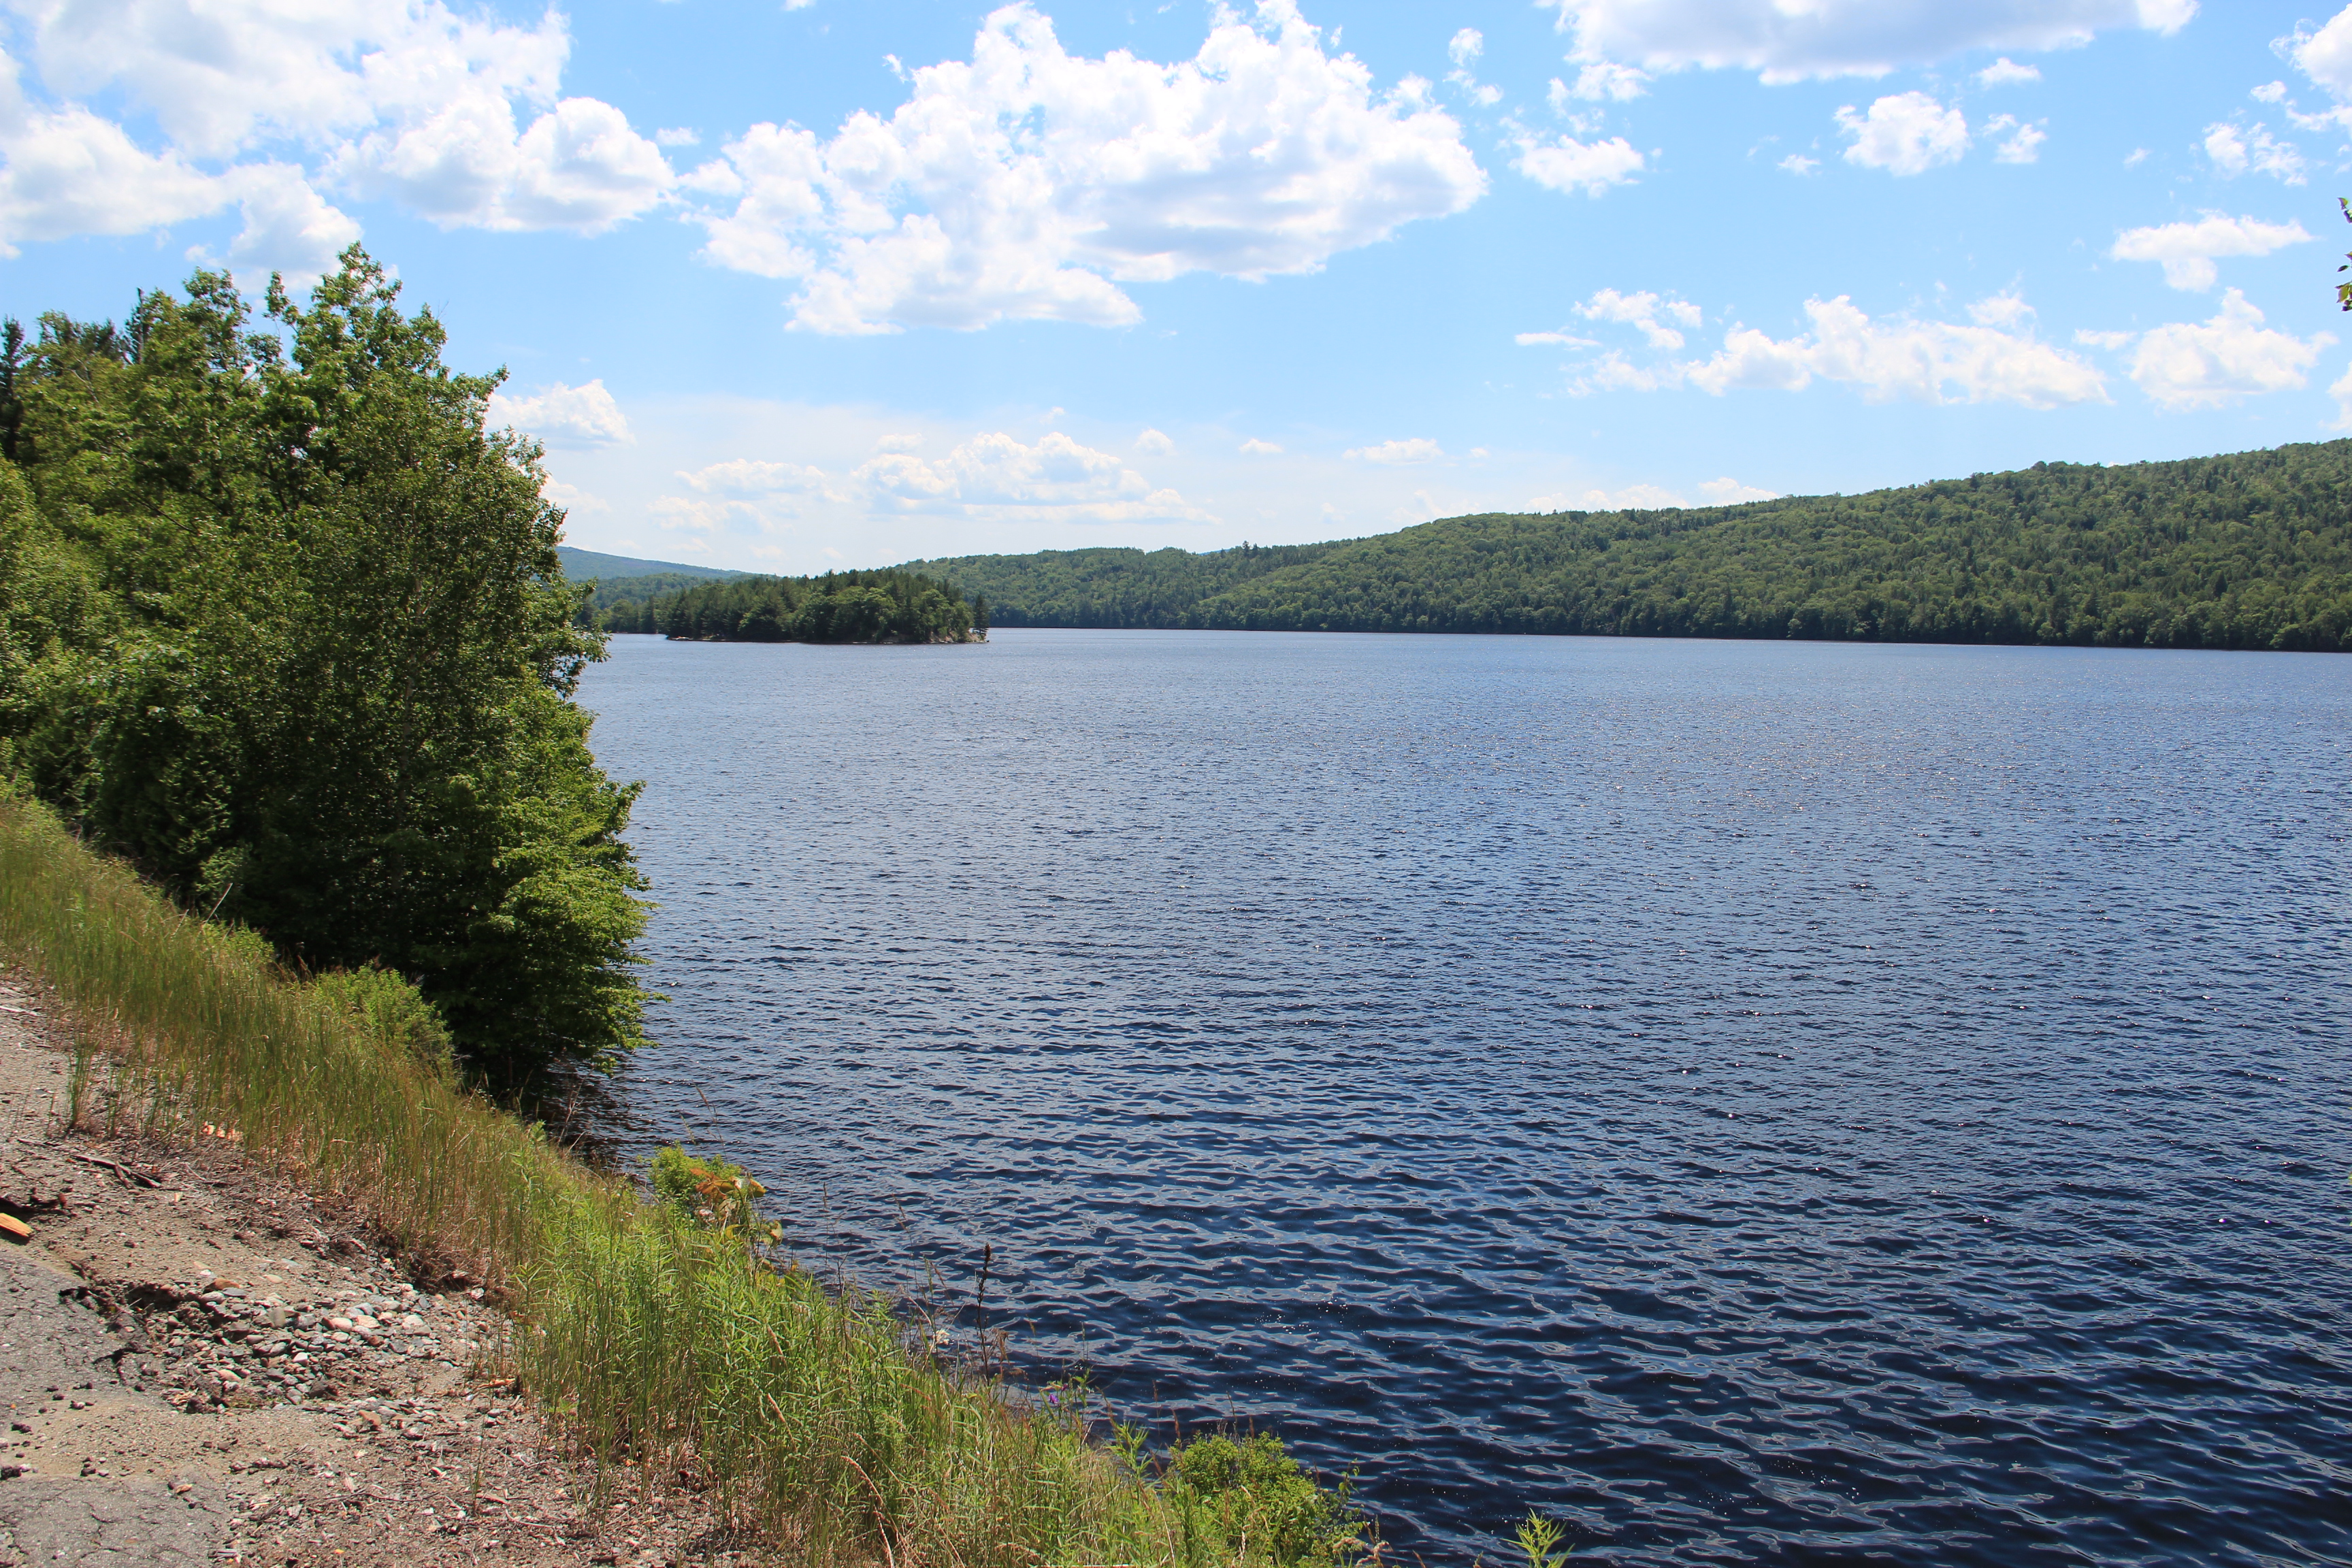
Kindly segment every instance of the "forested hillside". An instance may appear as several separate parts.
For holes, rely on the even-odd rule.
[[[1090,551],[920,563],[990,595],[999,624],[1754,637],[2352,650],[2352,442],[2339,441],[2205,458],[2111,468],[2060,464],[1852,496],[1790,498],[1720,509],[1459,517],[1368,539],[1300,548],[1294,558],[1256,572],[1238,550],[1178,559],[1180,552]]]
[[[741,576],[650,596],[643,604],[618,603],[603,612],[603,624],[608,631],[656,633],[681,640],[892,644],[952,643],[986,638],[989,615],[984,598],[968,602],[956,585],[903,569],[830,574],[814,577]]]
[[[402,314],[387,274],[355,246],[301,305],[273,287],[259,322],[226,275],[199,271],[184,299],[143,294],[125,327],[44,316],[31,340],[8,322],[0,391],[0,791],[32,793],[58,807],[92,845],[125,856],[194,911],[245,923],[304,970],[383,965],[417,983],[476,1069],[511,1080],[562,1058],[609,1060],[641,1038],[632,944],[643,927],[642,881],[620,837],[636,791],[604,778],[587,749],[588,716],[570,700],[583,662],[602,656],[602,638],[573,625],[578,595],[557,566],[562,513],[543,501],[537,448],[485,423],[494,377],[457,374],[440,362],[444,333],[430,313]]]
[[[1147,553],[1135,549],[1104,548],[1021,555],[969,556],[908,563],[904,569],[942,578],[988,599],[995,623],[1003,626],[1163,627],[1192,624],[1185,618],[1207,600],[1233,587],[1282,569],[1312,562],[1339,546],[1321,544],[1273,547],[1245,544],[1225,551],[1200,553],[1171,548]]]

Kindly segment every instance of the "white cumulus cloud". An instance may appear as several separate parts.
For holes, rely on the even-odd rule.
[[[2348,368],[2328,389],[2337,406],[2337,416],[2331,424],[2330,427],[2340,430],[2352,430],[2352,368]]]
[[[1502,94],[1500,88],[1479,84],[1472,68],[1484,51],[1484,38],[1478,29],[1465,26],[1458,30],[1448,43],[1448,54],[1457,68],[1448,75],[1448,80],[1462,88],[1483,108],[1500,101]]]
[[[1088,447],[1059,432],[1050,432],[1032,446],[1000,431],[974,437],[936,461],[906,452],[880,453],[858,468],[849,478],[872,508],[885,512],[940,514],[1004,520],[1117,521],[1214,521],[1171,489],[1157,488],[1114,455]]]
[[[845,500],[821,468],[794,463],[738,458],[677,474],[696,494],[688,497],[673,494],[659,496],[650,508],[658,526],[669,531],[702,533],[723,531],[753,536],[790,531],[793,520],[802,516],[802,500]]]
[[[1727,332],[1723,348],[1706,361],[1678,367],[1690,384],[1717,396],[1737,388],[1801,390],[1815,377],[1857,386],[1868,401],[2010,402],[2038,409],[2109,400],[2101,374],[2090,364],[2014,325],[1872,319],[1843,297],[1806,301],[1811,331],[1785,341],[1743,326]],[[2015,308],[2003,302],[1990,312],[1994,322],[2020,321]]]
[[[2209,126],[2201,146],[2217,172],[2229,178],[2251,172],[2269,174],[2290,185],[2301,185],[2306,182],[2305,163],[2298,147],[2274,137],[2263,123],[2247,127],[2227,122],[2218,122]]]
[[[1970,134],[1963,113],[1916,90],[1878,98],[1864,115],[1849,106],[1840,108],[1833,118],[1841,131],[1853,140],[1843,154],[1846,161],[1866,168],[1882,169],[1899,176],[1917,175],[1936,166],[1958,161],[1970,146]]]
[[[633,132],[618,110],[593,99],[560,97],[560,77],[571,46],[564,16],[551,7],[533,26],[456,13],[439,0],[322,0],[296,7],[277,0],[112,0],[106,5],[13,0],[29,36],[29,57],[45,91],[69,102],[108,93],[151,118],[167,143],[155,159],[227,161],[232,181],[257,156],[302,165],[310,180],[394,197],[445,226],[599,230],[643,211],[663,196],[674,179],[655,143]],[[331,221],[314,212],[290,238],[293,252]],[[157,205],[155,225],[186,215],[184,203]],[[13,168],[21,153],[0,130]]]
[[[2211,288],[2218,280],[2217,258],[2263,257],[2284,247],[2313,240],[2297,220],[2277,225],[2248,216],[2232,217],[2210,213],[2195,222],[2178,222],[2120,232],[2109,253],[2115,259],[2160,263],[2167,284],[2178,289],[2200,290]]]
[[[730,525],[740,523],[740,531],[750,533],[766,532],[772,527],[786,526],[783,516],[769,517],[759,509],[731,499],[687,497],[667,494],[656,498],[648,509],[656,526],[666,531],[698,534],[732,531]],[[700,548],[708,548],[707,542],[698,542]]]
[[[2219,311],[2204,323],[2172,323],[2143,333],[2131,364],[2131,378],[2162,410],[2177,412],[2223,407],[2254,395],[2302,388],[2322,349],[2336,340],[2323,331],[2307,340],[2263,326],[2264,315],[2235,289],[2226,290]]]
[[[828,139],[797,127],[758,124],[724,147],[724,169],[697,172],[687,184],[732,202],[703,212],[708,258],[729,268],[802,281],[793,324],[829,334],[889,331],[918,324],[971,330],[1003,320],[1051,319],[1112,326],[1140,318],[1120,284],[1207,272],[1250,279],[1315,271],[1338,252],[1379,241],[1407,222],[1457,213],[1483,195],[1486,182],[1451,117],[1429,103],[1426,84],[1410,79],[1383,94],[1354,57],[1332,54],[1290,0],[1261,0],[1255,24],[1221,11],[1194,59],[1162,65],[1118,50],[1095,59],[1066,53],[1046,17],[1026,3],[997,9],[980,28],[970,61],[947,61],[911,71],[911,96],[887,118],[859,110]]]
[[[1580,190],[1588,196],[1598,197],[1612,186],[1631,181],[1644,166],[1644,155],[1621,136],[1588,143],[1565,135],[1548,142],[1530,138],[1522,141],[1513,166],[1524,175],[1547,188],[1566,194]]]
[[[1653,510],[1685,508],[1689,504],[1681,494],[1661,486],[1643,483],[1612,491],[1598,489],[1587,489],[1582,498],[1582,509],[1592,510]]]
[[[751,459],[735,459],[677,474],[691,487],[706,493],[742,498],[824,491],[827,479],[820,468],[797,464]]]
[[[390,127],[367,134],[341,151],[331,166],[339,177],[363,195],[391,196],[445,227],[475,226],[503,230],[568,228],[588,233],[602,232],[653,205],[676,182],[657,145],[631,129],[623,111],[594,99],[565,98],[519,132],[510,104],[487,98],[448,108],[417,123]]]
[[[195,156],[222,157],[268,141],[288,140],[327,145],[389,121],[419,121],[448,106],[490,98],[552,103],[569,46],[563,17],[551,9],[533,28],[457,16],[436,0],[388,4],[331,0],[290,6],[277,0],[115,0],[102,5],[15,0],[9,6],[30,23],[31,58],[51,90],[82,99],[118,87],[149,110],[173,144]]]
[[[2290,59],[2312,80],[2340,100],[2352,100],[2352,5],[2347,5],[2322,26],[2313,31],[2306,23],[2290,38],[2280,41],[2286,46]]]
[[[1971,303],[1968,308],[1970,319],[1979,324],[2007,328],[2020,326],[2031,321],[2036,313],[2021,297],[2012,291],[2004,291]]]
[[[2040,68],[2030,64],[2019,64],[2003,56],[1997,59],[1994,64],[1977,72],[1974,78],[1980,87],[1990,88],[2037,83],[2042,79]]]
[[[1986,136],[2004,138],[1995,153],[1996,162],[2013,164],[2029,164],[2037,162],[2041,144],[2047,141],[2046,120],[2025,124],[2009,114],[1997,115],[1985,124]]]
[[[1428,438],[1391,439],[1376,445],[1346,450],[1345,458],[1386,466],[1405,466],[1441,460],[1445,455],[1437,441]]]
[[[1596,488],[1584,491],[1579,501],[1580,510],[1596,510],[1685,509],[1693,503],[1681,492],[1667,487],[1651,483],[1639,483],[1612,490]],[[1701,483],[1696,488],[1705,499],[1704,504],[1725,506],[1777,498],[1780,493],[1748,486],[1727,476]],[[1528,504],[1529,510],[1556,510],[1565,499],[1555,495],[1534,498]]]
[[[1260,456],[1277,455],[1282,453],[1284,449],[1280,445],[1255,437],[1244,439],[1237,449],[1242,455]]]
[[[1598,358],[1576,368],[1568,388],[1571,395],[1580,396],[1612,391],[1650,392],[1684,385],[1689,366],[1669,361],[1644,365],[1637,364],[1622,351],[1612,349]]]
[[[239,166],[228,178],[241,188],[239,205],[243,224],[230,247],[227,258],[242,287],[251,288],[274,270],[297,288],[307,285],[332,268],[338,254],[362,236],[359,223],[326,201],[295,166],[274,163]]]
[[[1724,477],[1700,483],[1697,488],[1711,504],[1726,506],[1775,499],[1781,493],[1743,484],[1730,477]]]
[[[208,171],[174,148],[152,153],[140,146],[121,125],[76,104],[46,109],[29,100],[21,85],[17,62],[0,51],[0,257],[15,257],[23,244],[88,235],[123,235],[162,228],[236,206],[243,221],[226,259],[248,285],[275,268],[299,287],[316,279],[361,232],[358,224],[322,197],[300,165],[269,158]],[[211,263],[217,259],[192,251],[192,258]]]
[[[1903,66],[1927,64],[1975,49],[2045,50],[2082,45],[2101,31],[2135,26],[2169,34],[2197,13],[2196,0],[1970,0],[1965,4],[1902,0],[1544,0],[1558,15],[1559,28],[1574,35],[1577,58],[1633,65],[1654,72],[1696,68],[1756,69],[1769,83],[1847,76],[1878,77]]]
[[[491,395],[488,417],[493,426],[508,426],[552,446],[603,447],[632,443],[635,438],[624,414],[600,378],[576,387],[558,382],[533,396],[516,396],[501,392]]]
[[[235,182],[198,169],[173,153],[151,154],[134,143],[120,126],[76,106],[47,112],[28,108],[5,78],[0,79],[0,255],[15,256],[22,244],[86,234],[119,235],[141,232],[222,210],[238,195]]]
[[[1137,437],[1134,444],[1137,450],[1150,456],[1165,456],[1174,451],[1175,444],[1172,438],[1155,428],[1147,428]]]
[[[1650,79],[1648,74],[1639,68],[1604,61],[1583,63],[1572,89],[1554,83],[1562,97],[1570,95],[1587,101],[1627,101],[1643,95]]]
[[[1648,291],[1627,294],[1605,287],[1576,307],[1577,313],[1588,320],[1630,324],[1643,331],[1650,347],[1661,350],[1680,350],[1685,344],[1684,329],[1696,329],[1703,321],[1699,307],[1689,301]]]
[[[570,512],[607,512],[612,510],[608,502],[591,492],[560,480],[550,479],[542,485],[541,493],[545,500]]]

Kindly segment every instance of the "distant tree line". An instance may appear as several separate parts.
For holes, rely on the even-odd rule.
[[[571,700],[583,663],[603,657],[602,637],[580,627],[554,553],[563,516],[543,500],[537,447],[485,424],[495,377],[457,374],[440,361],[445,333],[429,311],[404,315],[386,271],[355,246],[300,305],[272,281],[259,322],[226,275],[198,271],[183,298],[143,293],[124,328],[45,315],[31,336],[8,322],[0,356],[0,793],[27,792],[55,805],[92,843],[127,857],[191,909],[254,928],[291,964],[319,972],[379,964],[416,983],[473,1070],[512,1081],[563,1058],[609,1062],[642,1039],[633,945],[645,923],[641,878],[621,837],[637,790],[605,778],[586,744],[591,718]]]
[[[2199,459],[2116,467],[2054,464],[1860,495],[1788,498],[1727,508],[1460,517],[1374,537],[1270,552],[1095,550],[917,562],[990,595],[1001,625],[1560,634],[2352,651],[2352,442],[2335,441]]]
[[[988,597],[997,626],[1162,628],[1193,625],[1192,617],[1205,602],[1249,580],[1313,561],[1339,546],[1324,544],[1272,547],[1245,544],[1202,554],[1174,548],[1151,552],[1109,547],[1014,556],[970,556],[908,563],[903,569],[950,578]]]
[[[967,599],[956,585],[902,568],[799,577],[751,576],[694,582],[637,599],[617,597],[595,612],[604,630],[656,634],[677,639],[847,644],[929,644],[984,640],[990,625],[986,598]]]
[[[646,601],[711,579],[698,574],[665,572],[622,577],[590,578],[579,584],[587,590],[574,616],[581,627],[614,631],[634,632],[641,630]]]

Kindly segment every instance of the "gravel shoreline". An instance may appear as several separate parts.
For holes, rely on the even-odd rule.
[[[527,1567],[767,1561],[716,1527],[706,1491],[693,1474],[598,1476],[542,1424],[505,1368],[509,1323],[474,1280],[419,1265],[420,1278],[337,1216],[250,1162],[218,1131],[191,1147],[71,1135],[61,1128],[71,1063],[51,1000],[22,972],[0,974],[0,1211],[21,1217],[34,1238],[0,1244],[0,1399],[11,1424],[0,1447],[0,1568],[212,1563],[425,1565],[510,1563]]]

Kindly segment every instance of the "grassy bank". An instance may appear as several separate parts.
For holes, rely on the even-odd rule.
[[[1193,1565],[1332,1563],[1357,1555],[1343,1508],[1267,1440],[1201,1439],[1154,1465],[1130,1429],[1098,1441],[1076,1396],[1040,1404],[965,1367],[938,1362],[883,1299],[761,1262],[738,1226],[715,1226],[582,1167],[530,1127],[464,1091],[439,1058],[397,1027],[397,1010],[354,1005],[352,984],[303,983],[282,973],[257,939],[185,915],[121,866],[86,851],[44,806],[0,801],[0,954],[38,974],[70,1008],[105,1070],[77,1084],[83,1118],[111,1131],[184,1139],[209,1123],[235,1128],[249,1153],[361,1215],[404,1249],[464,1269],[505,1292],[515,1307],[517,1370],[534,1396],[607,1466],[685,1466],[708,1479],[731,1521],[812,1561],[929,1564],[1141,1563]]]

